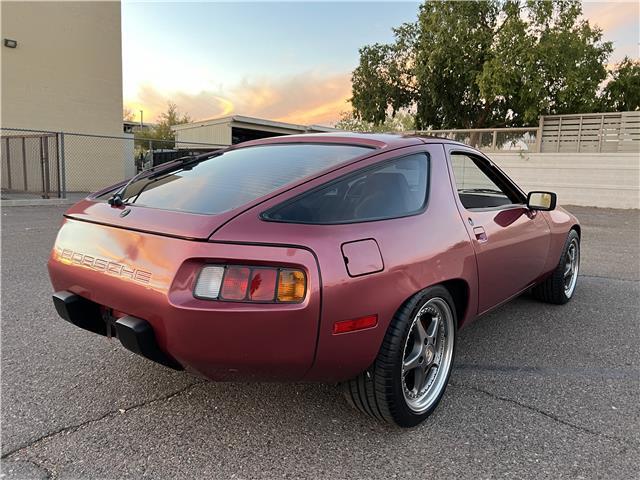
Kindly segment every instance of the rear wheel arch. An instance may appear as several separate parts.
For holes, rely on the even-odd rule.
[[[394,315],[401,311],[404,307],[416,297],[426,290],[433,287],[440,286],[444,287],[446,289],[453,299],[456,316],[457,328],[462,324],[465,317],[464,316],[467,312],[469,301],[469,286],[466,280],[459,278],[445,280],[432,284],[426,286],[420,290],[414,292],[401,303],[395,311]],[[387,328],[389,328],[390,322]]]
[[[463,321],[467,312],[469,301],[469,284],[463,279],[459,278],[444,281],[439,284],[447,289],[453,299],[456,312],[457,326],[459,328]]]
[[[469,304],[469,294],[470,290],[467,281],[461,278],[455,278],[446,280],[426,286],[420,290],[414,292],[399,305],[394,314],[396,314],[402,310],[406,305],[423,292],[428,289],[437,286],[441,286],[446,289],[453,299],[456,317],[457,329],[463,323]],[[386,326],[389,328],[390,323]]]
[[[457,308],[464,308],[462,301],[466,285],[465,280],[454,280],[430,285],[416,292],[404,301],[394,315],[388,327],[377,357],[366,370],[354,378],[340,383],[341,388],[348,402],[353,406],[369,416],[405,427],[415,426],[430,415],[440,401],[446,387],[451,370],[455,348]],[[442,351],[445,356],[442,373],[446,377],[441,377],[429,403],[419,410],[412,410],[404,393],[404,370],[400,373],[407,343],[416,321],[414,317],[423,305],[436,301],[441,303],[442,318],[447,319],[446,311],[449,312],[449,330],[442,324],[443,331],[451,333],[442,338],[449,338]],[[454,300],[451,290],[459,294],[458,300]],[[428,366],[431,361],[425,356],[424,363]],[[418,362],[423,362],[422,355]],[[438,360],[435,365],[441,365]]]

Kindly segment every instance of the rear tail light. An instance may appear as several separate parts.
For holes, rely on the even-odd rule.
[[[260,269],[253,269],[251,276],[251,280],[249,286],[249,298],[253,301],[272,301],[274,298],[274,293],[276,290],[278,275],[278,269],[262,268]]]
[[[225,269],[221,266],[206,266],[200,272],[194,291],[194,296],[205,298],[218,298],[220,288]]]
[[[285,268],[240,266],[234,265],[206,265],[200,272],[193,292],[195,297],[200,299],[271,303],[299,303],[303,301],[306,293],[306,274],[301,270]]]
[[[226,268],[224,276],[220,297],[229,300],[243,300],[246,296],[249,280],[249,276],[251,272],[249,268],[245,267],[230,266]]]
[[[279,271],[279,278],[277,296],[277,300],[280,302],[295,302],[304,297],[306,286],[306,281],[304,273],[299,270],[292,270],[288,269]]]

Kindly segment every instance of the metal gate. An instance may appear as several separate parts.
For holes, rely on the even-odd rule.
[[[54,197],[62,198],[60,153],[61,149],[61,135],[57,133],[14,132],[3,129],[1,137],[2,149],[1,174],[1,187],[3,193],[22,194],[26,196],[40,196],[46,199]]]

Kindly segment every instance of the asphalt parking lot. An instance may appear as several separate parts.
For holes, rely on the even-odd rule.
[[[1,322],[2,442],[2,477],[6,479],[47,478],[420,478],[637,478],[640,461],[640,231],[638,211],[570,208],[583,222],[582,270],[575,298],[566,307],[544,305],[524,296],[477,321],[460,333],[455,368],[442,404],[424,425],[407,431],[380,424],[351,409],[333,386],[310,384],[217,384],[155,365],[127,351],[118,344],[73,327],[57,317],[50,300],[51,291],[45,264],[65,207],[7,207],[2,209],[2,318]]]

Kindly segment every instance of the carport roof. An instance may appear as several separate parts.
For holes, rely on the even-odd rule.
[[[340,130],[335,128],[318,125],[306,125],[289,123],[239,115],[233,115],[224,117],[208,119],[185,124],[177,125],[170,127],[175,131],[227,123],[239,127],[246,125],[281,128],[282,129],[288,129],[292,131],[301,133],[308,132],[335,132]]]

